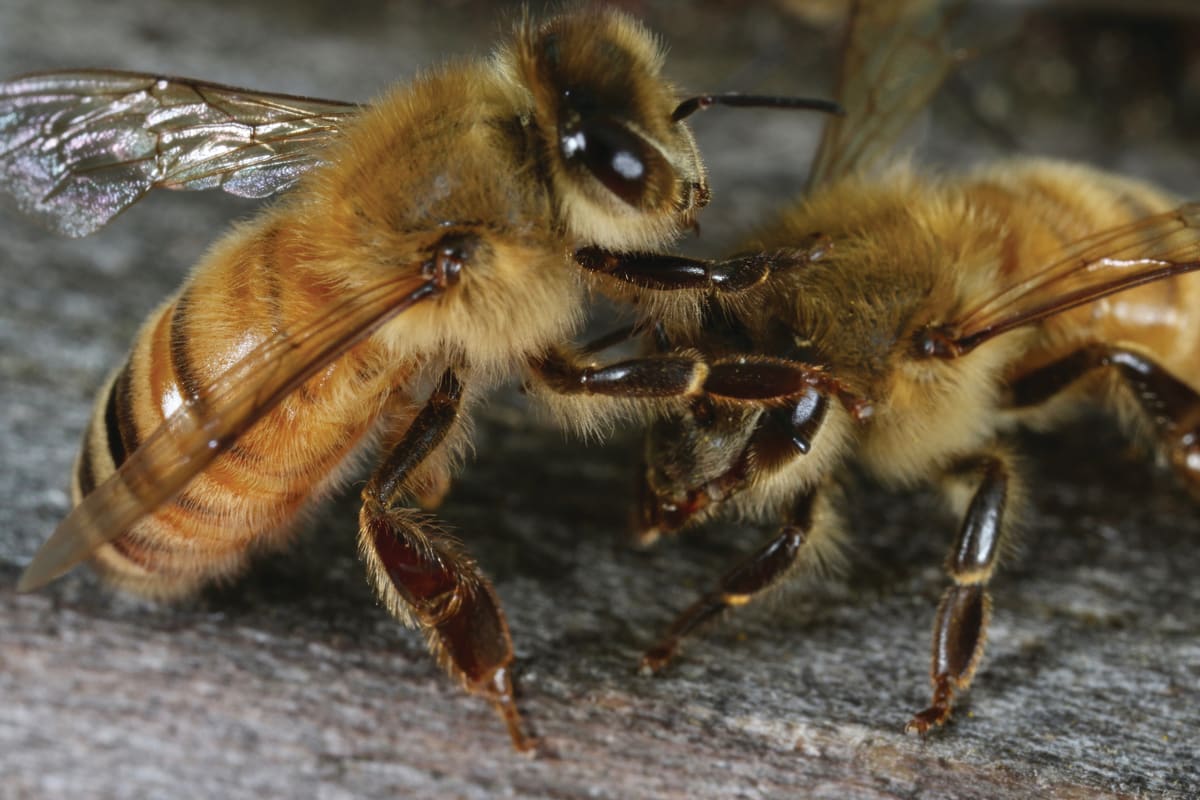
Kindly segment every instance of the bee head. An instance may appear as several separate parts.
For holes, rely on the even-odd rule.
[[[580,244],[592,244],[612,249],[652,249],[660,247],[694,224],[695,211],[707,203],[709,193],[703,166],[690,130],[672,115],[678,104],[676,90],[660,76],[664,53],[657,39],[633,19],[612,9],[593,8],[557,16],[538,26],[524,25],[513,54],[517,74],[534,99],[533,122],[541,140],[543,157],[561,217]]]
[[[635,537],[640,544],[650,544],[661,535],[670,534],[703,521],[716,512],[727,498],[740,491],[746,482],[750,466],[745,457],[761,411],[754,408],[718,407],[701,400],[687,411],[658,416],[647,432],[644,442],[642,467],[638,479]]]

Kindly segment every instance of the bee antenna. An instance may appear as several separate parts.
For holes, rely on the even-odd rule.
[[[841,116],[846,112],[836,101],[814,98],[750,95],[735,93],[701,95],[684,100],[677,106],[672,115],[672,122],[678,122],[699,111],[714,105],[721,105],[737,107],[812,110]]]

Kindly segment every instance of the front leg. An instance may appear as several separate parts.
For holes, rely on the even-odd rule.
[[[755,418],[715,408],[707,398],[698,398],[686,414],[663,417],[655,421],[647,435],[637,483],[635,543],[644,548],[665,534],[673,534],[710,516],[723,504],[753,483],[763,483],[810,452],[815,438],[825,425],[829,404],[829,398],[812,387],[806,394],[786,405],[766,409]]]
[[[604,397],[628,400],[683,400],[703,396],[727,403],[775,406],[787,404],[812,392],[835,396],[857,420],[864,420],[873,412],[870,403],[824,369],[794,360],[754,354],[722,357],[709,361],[695,351],[642,357],[607,365],[594,365],[563,349],[555,349],[529,363],[537,387],[556,395],[574,397]]]
[[[436,660],[470,692],[488,698],[504,720],[516,750],[530,751],[535,744],[524,734],[513,696],[511,668],[514,657],[511,636],[493,587],[459,541],[442,530],[428,517],[402,504],[413,491],[412,479],[426,459],[440,447],[457,420],[463,388],[452,371],[447,371],[409,428],[385,458],[364,489],[360,525],[359,549],[377,591],[389,613],[406,624],[421,629]]]
[[[583,248],[575,252],[575,261],[586,270],[604,275],[639,288],[671,291],[686,290],[701,290],[726,294],[743,292],[763,283],[775,272],[804,266],[822,257],[831,246],[828,236],[817,234],[811,236],[797,247],[768,253],[754,253],[723,260],[708,260],[656,253],[616,253],[593,247]]]
[[[947,476],[950,499],[970,497],[956,542],[944,565],[953,583],[944,593],[938,607],[933,636],[931,675],[933,690],[930,706],[912,717],[906,727],[907,732],[923,733],[945,722],[950,716],[955,693],[964,691],[969,687],[983,653],[991,609],[991,601],[987,589],[1000,553],[1013,526],[1011,511],[1017,486],[1010,458],[1006,452],[996,451],[960,462]]]

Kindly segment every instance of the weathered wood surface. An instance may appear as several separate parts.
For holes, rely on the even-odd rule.
[[[67,508],[66,479],[94,389],[121,356],[137,325],[223,226],[251,206],[225,197],[166,195],[135,209],[101,235],[78,243],[54,239],[0,206],[0,797],[979,797],[1200,796],[1200,523],[1193,503],[1095,422],[1030,444],[1035,509],[1023,552],[997,578],[991,645],[971,699],[948,729],[923,741],[899,733],[908,714],[925,703],[928,635],[953,526],[927,494],[895,496],[864,486],[856,496],[851,570],[844,582],[763,613],[745,614],[695,643],[672,672],[654,680],[633,674],[639,650],[759,533],[723,524],[644,554],[623,546],[633,437],[586,448],[544,423],[514,391],[498,397],[481,418],[476,457],[450,495],[444,517],[465,535],[505,601],[520,657],[521,708],[555,755],[532,760],[516,757],[491,710],[441,677],[416,636],[395,625],[374,603],[354,554],[354,491],[320,514],[292,551],[260,564],[241,582],[177,607],[160,607],[112,595],[83,570],[30,597],[12,592],[19,570]],[[349,16],[344,4],[300,3],[286,11],[233,4],[6,0],[0,11],[0,74],[78,64],[150,69],[295,92],[361,100],[444,54],[486,50],[496,13],[460,3],[452,15],[383,2]],[[1092,35],[1086,15],[1067,26],[1051,21],[958,81],[928,127],[932,155],[950,164],[1001,153],[1000,140],[962,112],[969,97],[1029,151],[1089,159],[1198,194],[1197,127],[1186,141],[1160,115],[1199,102],[1195,76],[1156,93],[1143,72],[1116,70],[1098,84],[1086,63],[1096,48],[1057,34],[1074,29]],[[818,90],[828,78],[832,36],[805,27],[778,9],[633,3],[672,44],[672,74],[693,89]],[[759,213],[801,185],[816,126],[794,117],[713,113],[698,122],[718,193],[697,252],[715,252]],[[1058,87],[1039,90],[1029,69],[1048,59]],[[1117,29],[1108,51],[1129,46]]]

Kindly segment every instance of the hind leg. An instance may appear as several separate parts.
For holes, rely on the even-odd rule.
[[[1109,370],[1115,373],[1150,422],[1169,462],[1191,492],[1200,497],[1200,393],[1145,355],[1126,348],[1098,343],[1087,345],[1061,359],[1020,378],[1013,385],[1012,408],[1019,409],[1036,406],[1071,388],[1084,377],[1100,370]]]
[[[452,372],[447,371],[427,402],[371,478],[363,492],[359,548],[377,592],[391,615],[423,632],[436,660],[471,693],[482,696],[492,703],[505,722],[516,750],[530,751],[535,744],[525,736],[513,696],[511,667],[514,657],[511,636],[495,590],[460,542],[440,529],[429,517],[403,504],[420,487],[413,482],[430,456],[440,447],[457,420],[462,388]]]

